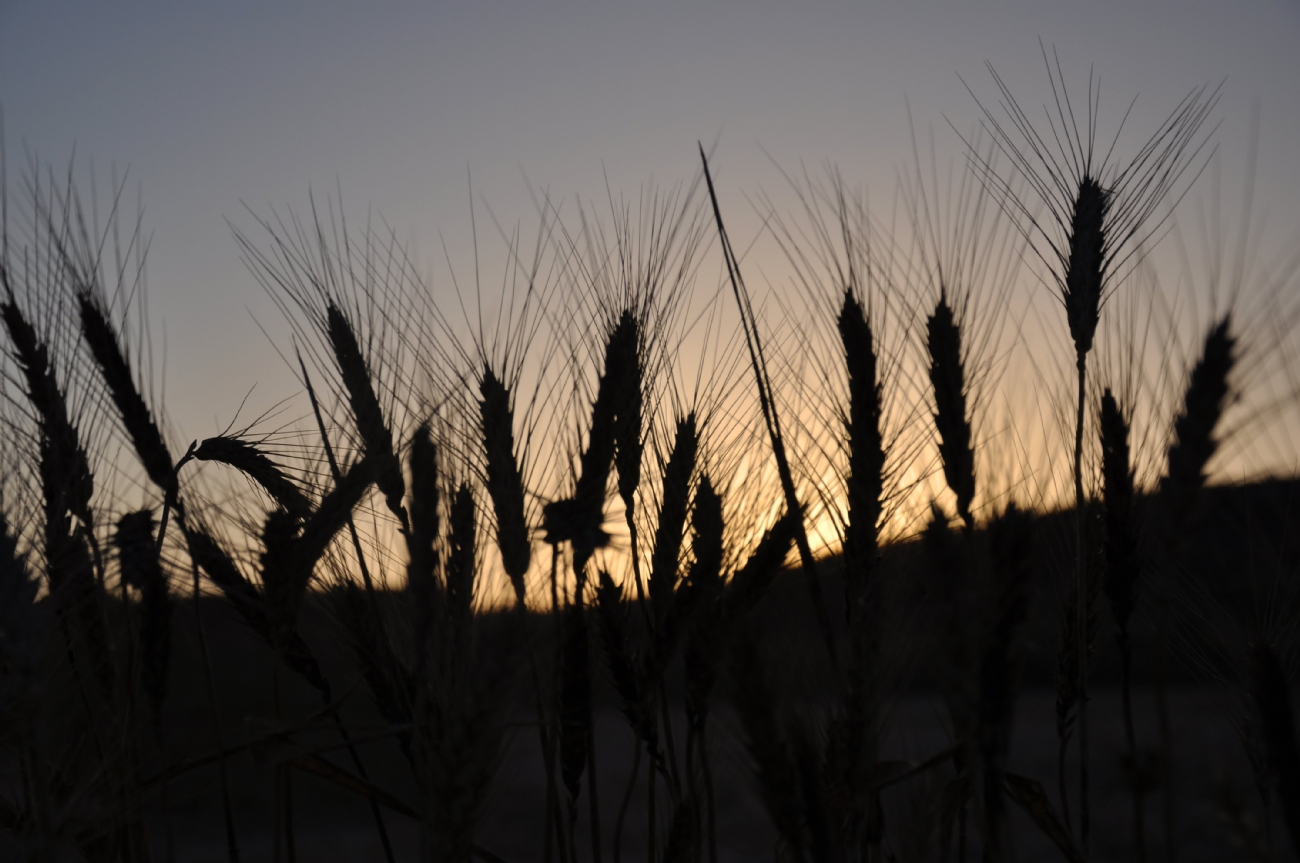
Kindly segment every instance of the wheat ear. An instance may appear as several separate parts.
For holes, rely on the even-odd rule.
[[[525,577],[531,561],[531,545],[524,509],[524,493],[520,467],[516,456],[513,429],[513,413],[510,390],[489,367],[485,367],[480,384],[480,412],[487,470],[486,489],[493,505],[497,528],[497,538],[503,565],[515,592],[516,602],[522,606],[526,593]]]
[[[663,469],[663,490],[651,561],[649,589],[656,625],[663,625],[671,607],[678,580],[679,561],[688,511],[690,484],[694,472],[698,445],[698,433],[694,413],[678,420],[672,449]]]
[[[374,463],[376,484],[385,497],[388,508],[398,519],[404,531],[409,527],[403,502],[405,487],[401,467],[393,448],[392,434],[384,418],[372,381],[372,377],[351,324],[339,308],[331,301],[327,307],[327,335],[352,409],[358,432],[367,454]]]
[[[192,459],[220,463],[240,471],[260,486],[276,503],[287,511],[298,516],[305,516],[310,510],[310,504],[299,488],[281,469],[278,465],[255,444],[242,438],[224,435],[220,435],[203,440],[192,453]]]
[[[1191,371],[1181,410],[1174,421],[1173,438],[1167,452],[1165,472],[1160,481],[1156,528],[1161,541],[1162,567],[1157,639],[1157,708],[1161,737],[1162,773],[1165,841],[1172,855],[1175,841],[1173,786],[1172,731],[1166,689],[1174,559],[1206,479],[1205,467],[1219,446],[1215,435],[1230,391],[1230,376],[1236,360],[1236,340],[1231,333],[1231,317],[1226,315],[1206,333],[1201,355]]]
[[[929,374],[935,400],[934,424],[939,436],[939,447],[945,480],[956,496],[958,513],[969,532],[974,529],[974,521],[971,508],[975,492],[975,479],[971,427],[967,412],[966,378],[961,343],[961,330],[945,297],[941,297],[927,320],[927,346],[930,358]]]
[[[164,492],[175,493],[174,462],[152,413],[136,386],[134,377],[115,330],[99,302],[89,292],[83,292],[78,299],[83,336],[103,377],[123,425],[139,459],[151,481]]]
[[[1103,585],[1117,628],[1117,640],[1121,661],[1121,694],[1128,762],[1135,770],[1137,765],[1137,748],[1133,718],[1131,686],[1132,644],[1129,633],[1129,621],[1134,610],[1141,565],[1138,550],[1138,528],[1134,511],[1134,476],[1130,461],[1129,421],[1109,388],[1103,391],[1099,421],[1101,443],[1104,515],[1104,554],[1105,564]],[[1145,856],[1144,810],[1141,789],[1134,783],[1133,798],[1134,847],[1136,859],[1141,863]]]

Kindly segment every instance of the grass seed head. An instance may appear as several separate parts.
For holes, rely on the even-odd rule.
[[[302,524],[296,517],[282,509],[276,509],[268,514],[263,526],[260,565],[265,600],[277,628],[289,629],[295,624],[300,604],[307,587],[297,548]],[[311,570],[306,570],[308,578]]]
[[[710,593],[714,592],[721,584],[724,524],[721,499],[715,490],[707,474],[702,474],[697,488],[691,517],[693,534],[692,541],[692,553],[694,558],[688,579],[696,589]]]
[[[734,620],[757,605],[763,598],[783,567],[801,524],[802,514],[796,510],[785,513],[764,535],[744,566],[733,576],[727,586],[724,602],[725,615]]]
[[[64,507],[88,525],[94,525],[91,507],[93,480],[86,452],[68,415],[66,400],[55,378],[46,347],[40,341],[35,330],[13,301],[0,304],[0,314],[9,333],[12,353],[23,375],[27,398],[37,413],[43,447],[50,448],[49,468],[54,472],[50,479],[49,488],[60,490],[55,499],[62,497]]]
[[[652,556],[649,589],[656,621],[661,623],[666,617],[677,585],[680,555],[688,509],[690,487],[698,449],[698,433],[694,413],[678,421],[672,450],[663,470],[663,491]]]
[[[1111,202],[1111,193],[1100,185],[1097,179],[1085,173],[1080,179],[1071,214],[1063,298],[1065,304],[1070,333],[1079,357],[1086,356],[1091,349],[1098,321],[1102,294],[1106,281],[1108,216]]]
[[[1134,477],[1130,461],[1129,424],[1111,390],[1106,389],[1102,395],[1100,426],[1102,455],[1103,499],[1105,510],[1105,572],[1103,586],[1122,639],[1126,639],[1128,623],[1134,608],[1140,567],[1136,529],[1133,521]]]
[[[293,563],[299,571],[298,577],[305,587],[311,576],[312,571],[338,533],[346,526],[353,512],[365,497],[376,477],[375,465],[369,458],[364,457],[343,473],[335,487],[323,497],[316,509],[302,521],[302,531],[300,539],[295,545],[295,559]]]
[[[448,607],[452,625],[456,631],[463,631],[471,614],[476,566],[476,509],[473,495],[468,483],[462,483],[451,504],[448,543],[448,554],[445,577]]]
[[[934,417],[945,480],[957,497],[958,512],[969,531],[974,524],[971,508],[975,492],[974,459],[971,444],[972,436],[967,411],[966,383],[961,344],[961,331],[945,298],[941,297],[927,321],[927,345],[930,358],[929,374],[934,394],[936,410]]]
[[[874,566],[878,541],[877,531],[883,493],[885,456],[881,433],[881,390],[877,375],[877,361],[872,330],[861,305],[851,291],[846,290],[838,321],[849,385],[849,407],[846,432],[849,460],[847,483],[848,522],[844,549],[846,573],[845,585],[850,618],[858,616],[871,570]]]
[[[513,413],[510,401],[510,392],[490,368],[485,367],[480,384],[480,410],[487,468],[487,492],[492,502],[497,524],[497,538],[504,568],[511,582],[518,603],[523,604],[525,596],[525,577],[531,561],[531,545],[524,509],[524,494],[521,473],[515,454],[513,430]]]
[[[622,354],[619,363],[621,378],[616,416],[616,439],[615,462],[617,470],[619,492],[630,519],[635,510],[635,493],[640,483],[643,446],[642,435],[643,383],[644,371],[639,345],[639,323],[631,310],[624,310],[616,326],[617,338],[611,340]]]
[[[117,334],[100,303],[88,293],[82,293],[78,300],[83,335],[108,389],[112,400],[135,451],[150,480],[167,494],[175,491],[174,461],[164,441],[164,437],[135,381]]]
[[[426,607],[436,588],[434,580],[437,567],[436,545],[439,533],[439,504],[440,492],[437,448],[433,442],[428,424],[424,423],[417,428],[411,439],[409,457],[410,479],[410,529],[408,537],[408,584],[413,591],[425,598],[419,602],[421,608]]]
[[[407,517],[402,504],[405,493],[404,481],[399,462],[393,448],[392,434],[385,422],[371,376],[352,325],[334,302],[327,305],[327,333],[353,412],[359,434],[367,454],[376,465],[375,481],[386,500],[387,506],[406,528]]]
[[[609,540],[600,527],[610,470],[614,459],[619,432],[618,411],[624,406],[628,385],[634,374],[637,361],[635,318],[624,314],[606,339],[603,372],[598,383],[596,399],[593,403],[587,446],[580,456],[580,471],[573,499],[578,505],[565,512],[548,510],[552,518],[547,519],[558,526],[555,535],[563,535],[573,543],[574,566],[579,585],[584,584],[586,564],[595,550]],[[566,529],[559,527],[562,516],[570,522]]]
[[[1174,423],[1174,438],[1167,453],[1167,468],[1161,487],[1175,522],[1169,529],[1175,529],[1178,522],[1185,518],[1206,480],[1205,467],[1219,446],[1214,433],[1221,418],[1229,392],[1229,379],[1235,360],[1235,337],[1231,336],[1230,317],[1226,315],[1206,335],[1202,354],[1191,373],[1182,409]]]
[[[260,486],[280,507],[298,516],[305,516],[311,507],[304,494],[279,466],[253,443],[238,437],[219,435],[202,441],[191,456],[197,460],[221,463],[240,471]]]

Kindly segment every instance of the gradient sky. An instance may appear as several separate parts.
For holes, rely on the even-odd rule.
[[[168,413],[187,440],[224,427],[252,383],[259,383],[253,404],[266,407],[295,388],[258,322],[279,339],[284,325],[241,262],[225,219],[252,228],[244,204],[263,214],[272,206],[306,209],[308,189],[331,194],[338,183],[354,220],[372,207],[409,239],[442,290],[440,231],[457,266],[470,270],[468,181],[504,222],[536,222],[527,183],[561,196],[603,197],[606,174],[613,190],[634,193],[642,182],[689,180],[697,166],[696,141],[718,142],[714,157],[736,237],[753,237],[758,225],[743,195],[766,189],[779,199],[783,184],[767,154],[783,165],[837,163],[845,177],[889,197],[896,172],[910,163],[907,103],[920,133],[933,131],[941,157],[962,152],[947,122],[969,129],[979,115],[959,76],[984,97],[994,92],[983,62],[989,59],[1029,107],[1047,98],[1039,39],[1058,51],[1069,82],[1085,82],[1090,63],[1101,77],[1103,115],[1111,118],[1139,94],[1136,129],[1149,130],[1193,85],[1227,79],[1220,108],[1225,200],[1234,200],[1232,176],[1245,164],[1254,105],[1261,117],[1257,204],[1272,228],[1293,237],[1300,219],[1300,6],[1293,2],[881,3],[877,4],[452,2],[409,4],[366,2],[71,3],[0,0],[0,96],[12,178],[30,150],[48,165],[65,166],[74,148],[83,167],[92,159],[103,180],[112,165],[130,170],[132,192],[141,189],[150,239],[149,281],[155,337],[166,340]]]

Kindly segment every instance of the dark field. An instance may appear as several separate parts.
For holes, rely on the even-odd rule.
[[[1170,694],[1176,757],[1177,827],[1182,860],[1240,859],[1242,823],[1274,834],[1283,828],[1275,814],[1265,827],[1249,761],[1233,717],[1249,699],[1245,680],[1248,644],[1260,609],[1294,595],[1300,561],[1300,482],[1210,488],[1188,539],[1179,592],[1189,612],[1213,595],[1219,611],[1211,617],[1192,616],[1175,649]],[[245,749],[273,723],[272,652],[222,601],[213,597],[203,601],[221,707],[231,784],[241,860],[271,860],[274,748]],[[947,706],[935,687],[940,643],[925,607],[933,602],[915,546],[886,548],[882,573],[901,616],[884,654],[910,657],[885,699],[881,759],[920,762],[953,743]],[[1012,772],[1040,780],[1055,800],[1057,747],[1055,690],[1058,596],[1069,572],[1050,552],[1069,540],[1066,515],[1038,519],[1040,565],[1007,766]],[[476,831],[479,846],[510,861],[540,860],[545,775],[539,753],[528,682],[522,675],[512,682],[516,701],[506,722],[506,743]],[[799,571],[785,572],[753,615],[783,705],[813,715],[828,715],[834,698],[817,629]],[[1102,622],[1092,673],[1095,854],[1101,859],[1125,859],[1131,850],[1131,814],[1112,622]],[[723,695],[709,740],[714,769],[719,860],[772,860],[778,838],[765,813],[742,729]],[[302,860],[380,860],[383,855],[364,798],[316,775],[295,770],[292,794],[296,849]],[[150,840],[158,857],[166,857],[169,826],[177,860],[220,861],[227,859],[216,767],[203,766],[182,774],[148,799]],[[145,753],[145,774],[214,748],[203,680],[190,670],[201,665],[192,602],[183,602],[174,612],[171,693],[163,719],[165,750]],[[383,735],[387,724],[376,711],[346,638],[325,597],[311,596],[302,619],[303,636],[318,654],[340,699],[342,716],[356,739]],[[636,742],[603,673],[596,686],[594,717],[602,840],[608,856]],[[933,797],[953,770],[946,764],[886,792],[881,805],[892,827],[889,851],[903,860],[935,852]],[[1154,629],[1148,602],[1141,603],[1136,625],[1135,710],[1137,740],[1152,753],[1158,742],[1152,667]],[[410,806],[419,798],[414,778],[391,734],[358,746],[372,781]],[[1010,820],[1018,860],[1057,860],[1061,854],[1022,811],[1012,809]],[[647,813],[643,770],[626,817],[623,860],[644,860]],[[291,735],[284,746],[331,747],[326,758],[346,767],[332,723],[319,717],[308,729]],[[482,615],[482,648],[519,657],[509,614]],[[417,859],[419,825],[405,814],[384,813],[399,860]],[[320,711],[320,696],[288,674],[284,716],[305,719]],[[680,661],[668,673],[669,695],[680,739],[684,723]],[[395,618],[408,597],[395,593],[382,596]],[[1148,824],[1156,825],[1159,801],[1154,793],[1147,799]],[[534,613],[529,625],[543,632],[553,621]],[[841,596],[836,579],[831,578],[827,596]],[[1236,824],[1232,801],[1244,812]]]

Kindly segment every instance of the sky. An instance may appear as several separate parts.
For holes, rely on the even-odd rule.
[[[472,271],[470,200],[482,224],[486,207],[504,224],[536,222],[535,193],[602,200],[607,190],[634,195],[643,184],[689,182],[697,170],[697,140],[708,146],[739,243],[759,235],[760,221],[749,201],[764,190],[779,204],[789,199],[779,169],[830,164],[883,201],[912,161],[911,128],[945,160],[963,153],[955,129],[971,129],[980,115],[973,95],[995,99],[987,60],[1029,107],[1049,97],[1039,40],[1058,55],[1068,83],[1083,86],[1091,69],[1100,81],[1103,116],[1113,121],[1135,95],[1134,127],[1148,131],[1191,87],[1224,82],[1216,119],[1223,200],[1236,201],[1254,127],[1258,129],[1257,209],[1275,233],[1294,237],[1300,218],[1300,4],[1289,2],[688,3],[442,2],[113,3],[0,0],[0,96],[11,182],[32,153],[46,166],[93,165],[102,184],[114,168],[144,205],[152,334],[166,350],[167,414],[186,439],[220,431],[256,382],[252,405],[267,406],[297,390],[274,345],[285,345],[284,321],[242,262],[229,225],[252,231],[252,213],[307,209],[309,197],[341,194],[351,218],[381,214],[430,269],[435,295],[451,297],[443,250],[462,276]],[[780,283],[780,263],[756,250],[755,268]]]

